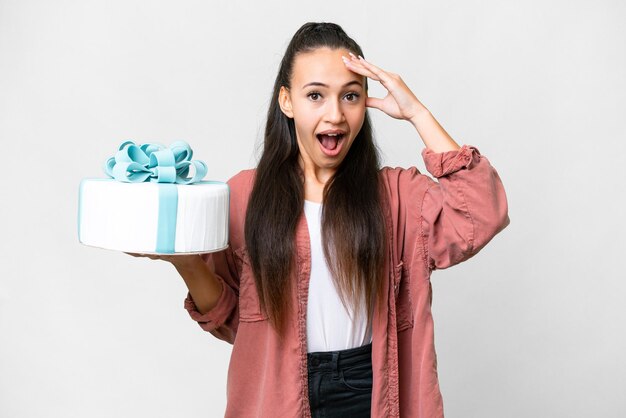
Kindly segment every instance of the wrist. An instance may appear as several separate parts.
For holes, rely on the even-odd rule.
[[[419,129],[419,126],[423,124],[425,120],[432,116],[430,112],[426,107],[422,106],[421,106],[414,112],[412,117],[407,120],[417,129]]]

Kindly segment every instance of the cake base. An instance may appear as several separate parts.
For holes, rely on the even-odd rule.
[[[222,248],[215,249],[208,251],[186,252],[164,253],[153,252],[145,251],[140,252],[134,251],[127,251],[121,250],[102,247],[94,245],[87,244],[80,242],[84,246],[112,251],[130,253],[149,255],[163,255],[174,256],[195,255],[199,255],[206,254],[223,251],[229,247],[229,244],[228,244]]]

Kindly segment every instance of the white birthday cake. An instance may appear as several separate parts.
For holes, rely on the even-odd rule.
[[[184,141],[177,141],[168,148],[158,144],[137,145],[128,140],[122,144],[115,156],[107,160],[104,170],[110,178],[88,178],[81,181],[79,189],[78,222],[78,237],[82,244],[102,248],[136,253],[169,254],[205,253],[224,250],[228,245],[229,188],[225,182],[200,180],[206,175],[206,166],[202,161],[192,160],[192,150]],[[195,174],[187,177],[193,167]]]

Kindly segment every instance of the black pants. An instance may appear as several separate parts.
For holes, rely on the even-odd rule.
[[[313,418],[327,418],[370,417],[371,403],[372,381],[371,344],[356,348],[336,351],[308,353],[308,378],[310,407]]]

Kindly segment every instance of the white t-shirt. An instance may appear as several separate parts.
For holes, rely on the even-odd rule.
[[[304,209],[309,231],[311,248],[311,270],[307,308],[307,338],[308,352],[329,351],[343,350],[362,346],[371,342],[371,330],[367,330],[367,321],[365,304],[361,306],[362,312],[357,322],[354,322],[346,309],[342,304],[327,266],[322,247],[321,236],[321,219],[322,203],[305,200]]]

